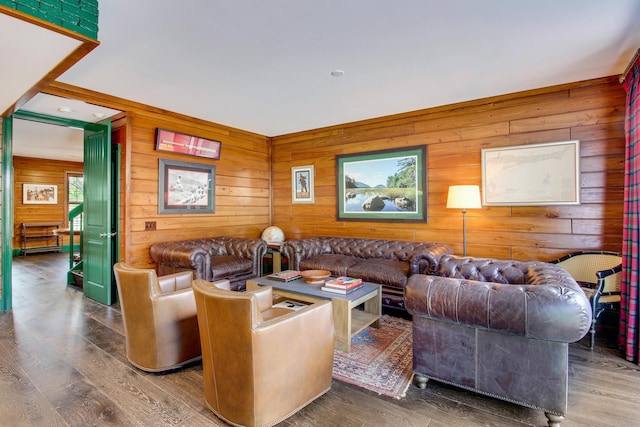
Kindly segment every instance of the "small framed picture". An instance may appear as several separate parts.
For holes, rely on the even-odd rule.
[[[25,183],[23,186],[23,204],[58,204],[58,189],[57,185],[51,184],[30,184]]]
[[[292,190],[292,203],[314,203],[314,165],[308,165],[307,166],[291,167]]]
[[[159,181],[158,214],[186,214],[213,213],[215,209],[215,166],[205,164],[159,159]]]

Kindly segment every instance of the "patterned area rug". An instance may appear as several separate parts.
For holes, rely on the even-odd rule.
[[[334,355],[333,378],[337,380],[351,384],[388,396],[399,399],[405,396],[412,377],[412,325],[410,321],[404,319],[383,315],[381,321],[381,328],[368,327],[352,339],[351,351],[347,353],[337,350]]]

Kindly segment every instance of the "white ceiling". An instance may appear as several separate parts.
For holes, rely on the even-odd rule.
[[[58,81],[268,136],[277,135],[492,96],[622,73],[640,45],[640,0],[392,0],[247,0],[243,1],[203,0],[162,1],[152,0],[105,0],[100,2],[99,39],[101,44],[60,77]],[[345,70],[342,77],[330,76],[335,69]]]

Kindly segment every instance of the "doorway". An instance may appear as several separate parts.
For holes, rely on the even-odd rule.
[[[111,136],[110,121],[103,124],[96,124],[25,112],[17,112],[13,117],[3,120],[3,186],[4,191],[2,209],[3,218],[2,299],[1,309],[11,309],[12,274],[11,269],[14,242],[12,238],[12,228],[4,226],[9,222],[14,223],[13,214],[16,208],[11,204],[21,195],[15,194],[20,190],[13,185],[14,179],[11,166],[14,126],[17,120],[28,120],[55,127],[59,126],[79,130],[83,135],[83,151],[88,148],[93,153],[90,157],[92,162],[91,175],[95,186],[101,187],[101,194],[109,199],[106,204],[94,197],[90,210],[101,219],[107,218],[106,222],[98,221],[106,230],[99,229],[99,239],[93,238],[92,243],[102,239],[101,245],[92,245],[106,247],[107,256],[102,253],[94,254],[91,258],[94,262],[91,269],[92,276],[89,291],[84,291],[88,296],[106,304],[111,304],[113,293],[111,266],[117,257],[118,240],[117,233],[118,220],[112,218],[113,213],[117,213],[117,197],[118,191],[112,192],[113,179],[117,179],[117,173],[111,174],[113,170],[119,172],[119,159],[111,160]],[[104,171],[103,175],[95,175],[96,170]],[[115,209],[110,208],[111,203],[115,201]],[[94,207],[105,209],[104,214]],[[103,289],[96,294],[96,287]],[[48,162],[43,159],[43,167]],[[104,181],[109,184],[104,186]]]

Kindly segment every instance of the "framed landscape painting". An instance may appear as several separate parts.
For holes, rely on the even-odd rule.
[[[337,220],[382,221],[404,221],[427,222],[427,208],[426,191],[427,187],[426,158],[426,145],[396,149],[375,151],[337,156]]]
[[[215,166],[211,165],[159,159],[159,177],[158,214],[182,214],[213,213],[215,205]]]

